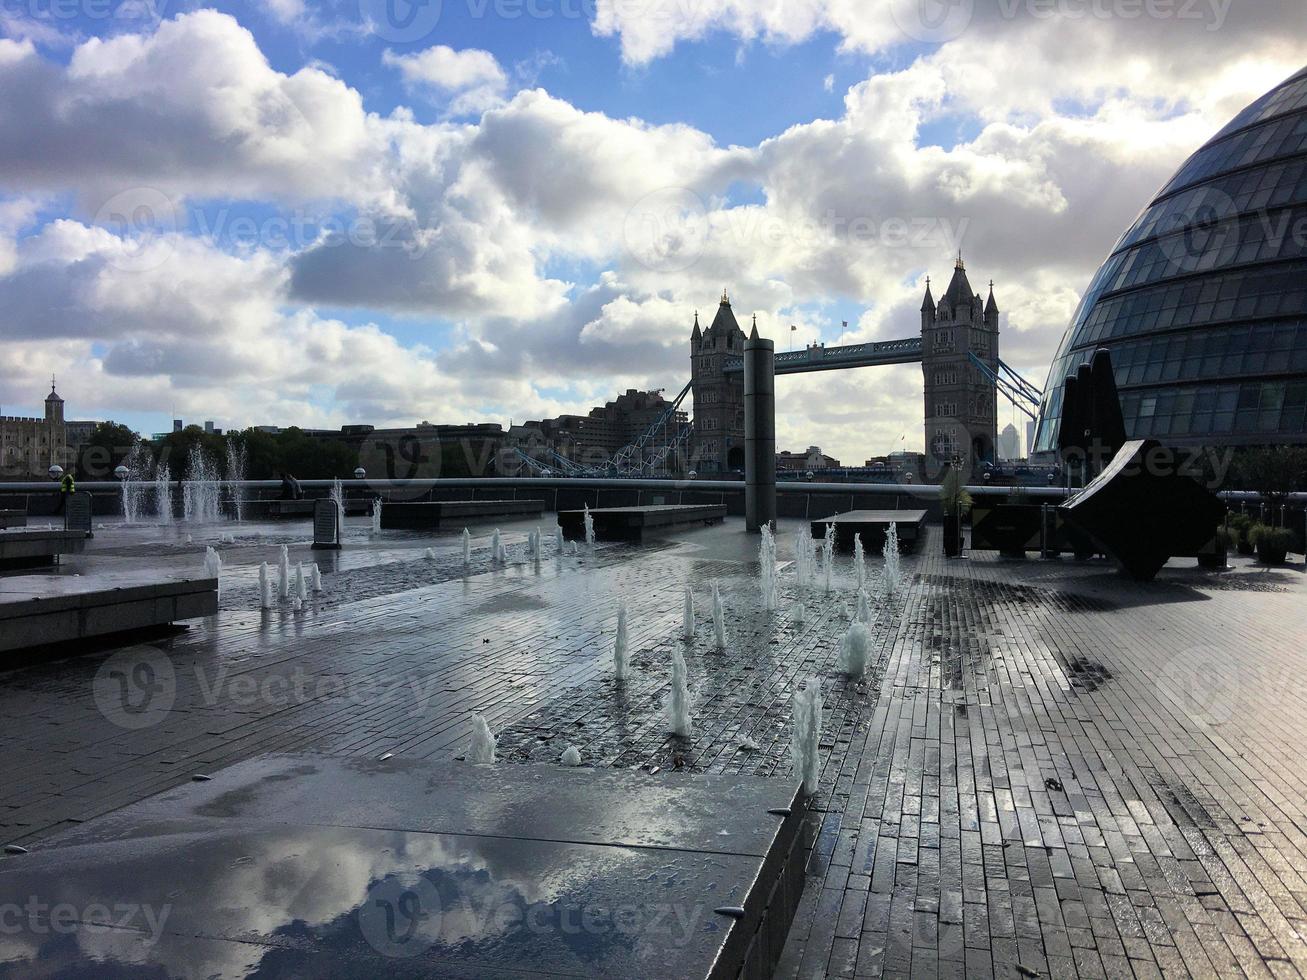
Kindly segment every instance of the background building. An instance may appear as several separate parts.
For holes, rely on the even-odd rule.
[[[1000,460],[1010,461],[1022,458],[1020,434],[1014,424],[1008,423],[998,437],[998,456]]]
[[[44,418],[8,416],[0,417],[0,475],[10,480],[46,480],[51,465],[56,464],[67,468],[69,461],[67,437],[64,414],[64,401],[58,394],[52,381],[52,388],[44,402]]]
[[[1039,454],[1056,451],[1064,380],[1101,345],[1111,351],[1128,434],[1133,438],[1156,437],[1170,444],[1235,445],[1301,443],[1307,441],[1307,173],[1307,69],[1250,105],[1184,164],[1124,236],[1093,279],[1063,339],[1046,383],[1034,448]]]
[[[776,463],[778,472],[801,471],[820,471],[840,468],[841,464],[839,460],[822,453],[820,447],[810,446],[804,453],[797,453],[784,451],[777,454]]]

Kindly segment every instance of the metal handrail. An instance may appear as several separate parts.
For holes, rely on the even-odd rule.
[[[341,480],[345,490],[366,491],[520,487],[525,488],[564,489],[594,487],[598,488],[725,492],[744,492],[743,480],[721,480],[583,477],[467,477],[463,478]],[[938,499],[938,485],[923,483],[855,483],[783,482],[776,485],[779,494],[899,494]],[[1067,497],[1068,491],[1061,487],[1043,487],[978,485],[964,488],[973,496],[1059,499]],[[57,493],[59,488],[52,482],[0,483],[0,493]],[[78,490],[119,493],[122,485],[116,481],[86,481],[78,483]],[[233,483],[244,490],[278,490],[282,485],[281,480],[244,480]],[[1256,491],[1223,491],[1218,494],[1224,500],[1235,502],[1254,502],[1264,499]],[[333,480],[299,480],[303,489],[330,490]],[[1287,501],[1296,504],[1307,504],[1307,491],[1288,494]],[[151,486],[153,481],[136,481],[142,486]]]

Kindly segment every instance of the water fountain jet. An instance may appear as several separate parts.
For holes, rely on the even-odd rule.
[[[689,737],[692,733],[692,722],[690,700],[688,688],[688,671],[684,658],[679,650],[674,650],[672,654],[672,681],[671,690],[665,705],[671,733],[681,737]]]
[[[802,690],[795,692],[792,699],[792,725],[791,758],[794,775],[801,782],[804,793],[809,796],[816,794],[820,772],[819,747],[822,723],[822,707],[821,682],[819,677],[810,677]]]
[[[470,746],[465,758],[469,762],[475,764],[490,764],[495,762],[496,741],[485,718],[479,714],[472,714],[472,729]]]

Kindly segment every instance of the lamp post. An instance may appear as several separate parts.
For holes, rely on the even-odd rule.
[[[57,464],[52,464],[49,468],[48,475],[51,480],[57,482],[61,480],[64,474],[63,468]]]
[[[125,465],[119,464],[114,470],[114,476],[121,482],[125,482],[129,475],[129,470]]]
[[[362,480],[366,478],[366,471],[361,465],[354,470],[353,475],[355,480]]]

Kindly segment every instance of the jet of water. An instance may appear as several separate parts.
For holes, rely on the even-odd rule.
[[[722,650],[726,649],[725,615],[724,606],[718,581],[714,580],[712,584],[712,615],[714,631],[714,642],[717,649]]]
[[[380,535],[382,528],[382,517],[383,501],[379,496],[373,499],[371,532],[374,537]]]
[[[795,534],[795,568],[797,584],[800,589],[807,589],[811,587],[814,574],[815,547],[811,534],[810,525],[804,522]]]
[[[855,618],[858,622],[869,624],[872,622],[873,616],[869,601],[865,591],[860,590],[858,594]]]
[[[883,551],[884,559],[884,584],[886,595],[892,598],[897,592],[901,575],[900,565],[899,540],[896,522],[891,522],[887,532]]]
[[[317,563],[311,564],[311,588],[314,593],[320,593],[325,592],[320,569]]]
[[[170,468],[165,464],[161,463],[156,467],[154,481],[157,522],[163,525],[171,525],[174,519],[173,510],[172,485]]]
[[[259,573],[260,607],[265,610],[271,609],[273,605],[272,585],[270,579],[270,570],[267,562],[262,562],[260,566]]]
[[[282,545],[280,549],[279,574],[278,591],[281,599],[286,600],[290,594],[290,576],[288,546]]]
[[[556,552],[560,556],[564,553],[565,545],[564,533],[561,525],[556,524],[554,528],[554,536]]]
[[[208,458],[199,445],[191,446],[188,471],[189,478],[183,486],[183,511],[187,523],[214,523],[221,520],[221,484],[215,464]]]
[[[562,755],[560,761],[563,766],[570,767],[577,767],[581,765],[582,759],[579,749],[572,744]]]
[[[833,524],[827,524],[822,544],[823,567],[825,579],[825,591],[829,593],[832,589],[832,575],[834,562],[835,528]]]
[[[220,582],[222,569],[222,561],[216,550],[211,546],[206,548],[204,562],[205,574],[207,578],[219,579],[219,593],[221,590],[221,586]]]
[[[628,613],[626,601],[620,601],[618,605],[616,631],[613,652],[615,681],[625,681],[628,675],[629,666]]]
[[[589,509],[588,504],[585,504],[583,517],[585,540],[587,548],[593,548],[596,542],[594,521]]]
[[[296,564],[295,587],[296,597],[303,603],[307,601],[307,585],[303,562]]]
[[[774,611],[777,607],[777,573],[775,540],[769,525],[764,525],[761,531],[760,554],[760,587],[762,607],[765,611]]]
[[[436,552],[431,548],[426,548],[423,554],[424,560],[433,561],[437,559]]]
[[[129,524],[134,524],[141,518],[144,508],[146,487],[153,476],[153,463],[149,451],[143,443],[136,443],[123,463],[129,472],[122,484],[122,508],[124,521]]]
[[[463,563],[465,567],[471,566],[471,536],[468,529],[464,528],[462,532],[462,545]]]
[[[688,670],[684,659],[679,649],[672,652],[672,681],[671,690],[665,705],[670,729],[673,734],[683,737],[689,737],[692,733],[692,722],[690,700],[688,688]]]
[[[330,494],[331,498],[336,503],[338,526],[338,538],[343,538],[345,525],[345,507],[343,485],[340,478],[334,478]]]
[[[806,618],[806,608],[803,602],[796,600],[793,605],[791,611],[791,619],[797,625],[804,625]]]
[[[500,529],[495,528],[492,534],[491,542],[491,546],[493,561],[498,564],[503,564],[506,560],[506,553],[502,541]]]
[[[233,439],[227,439],[226,444],[226,477],[228,496],[233,517],[239,523],[243,518],[243,490],[240,484],[246,479],[247,467],[247,448]]]
[[[854,562],[856,582],[856,588],[860,591],[864,589],[866,580],[865,554],[863,546],[861,534],[855,534],[854,539]]]
[[[791,759],[795,778],[800,780],[805,794],[811,796],[817,791],[820,772],[819,747],[822,722],[822,697],[819,677],[808,678],[805,688],[794,693],[792,700],[792,724]]]
[[[686,640],[693,640],[696,632],[694,599],[691,588],[687,585],[684,590],[683,615],[682,638]]]
[[[486,720],[482,715],[473,713],[472,718],[472,729],[470,746],[465,758],[469,762],[476,764],[490,764],[495,761],[496,743]]]
[[[865,625],[855,620],[850,625],[841,643],[839,662],[839,669],[851,678],[858,679],[865,677],[870,658],[870,636]]]

